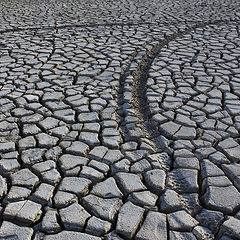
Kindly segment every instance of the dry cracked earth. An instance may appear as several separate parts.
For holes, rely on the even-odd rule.
[[[139,240],[200,240],[216,239],[223,240],[240,239],[240,28],[240,2],[236,0],[160,0],[145,1],[141,0],[68,0],[31,0],[2,0],[0,7],[0,182],[1,217],[0,239],[23,240],[104,240],[134,239]]]

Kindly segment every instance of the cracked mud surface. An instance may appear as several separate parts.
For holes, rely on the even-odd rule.
[[[108,240],[123,239],[152,240],[161,239],[219,239],[223,240],[240,239],[240,140],[239,136],[240,124],[240,18],[238,1],[139,1],[10,1],[1,1],[0,12],[0,196],[1,201],[0,214],[1,218],[0,239],[38,240],[83,239],[104,239]]]

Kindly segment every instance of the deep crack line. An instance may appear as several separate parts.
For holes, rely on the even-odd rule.
[[[108,22],[104,23],[76,24],[69,24],[59,25],[59,26],[55,23],[56,24],[51,26],[35,27],[26,27],[28,28],[15,27],[7,29],[0,30],[0,34],[2,34],[12,32],[29,31],[48,30],[52,30],[70,28],[89,28],[93,27],[110,26],[133,26],[146,25],[167,26],[176,26],[180,24],[191,24],[191,25],[199,27],[202,25],[204,26],[212,24],[218,24],[223,23],[227,24],[231,23],[235,23],[239,24],[240,20],[236,19],[232,20],[219,20],[203,22],[195,21],[188,20],[187,23],[184,21],[185,22],[174,21],[166,22],[162,22],[160,19],[155,22]],[[2,43],[2,47],[0,44],[0,48],[5,46]]]
[[[137,23],[131,22],[118,22],[114,23],[108,22],[107,23],[103,23],[81,24],[71,24],[61,25],[57,26],[56,24],[53,26],[34,27],[23,28],[19,27],[15,27],[11,29],[7,29],[3,30],[0,31],[0,34],[2,34],[10,32],[30,31],[45,30],[52,30],[70,28],[88,28],[93,27],[110,26],[129,26],[148,25],[154,25],[157,23],[151,22],[135,22]],[[0,46],[1,48],[1,44]]]

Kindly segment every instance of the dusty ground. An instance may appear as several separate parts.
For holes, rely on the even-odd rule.
[[[0,175],[1,218],[0,239],[38,240],[121,239],[154,240],[175,239],[219,239],[223,240],[240,239],[240,141],[239,137],[240,123],[240,13],[240,2],[235,0],[183,1],[136,1],[92,1],[22,1],[2,0],[0,7]]]

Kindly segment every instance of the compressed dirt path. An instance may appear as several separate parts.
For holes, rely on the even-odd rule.
[[[114,240],[127,239],[146,240],[217,239],[221,240],[240,239],[240,78],[240,4],[238,0],[203,1],[191,0],[168,1],[118,0],[23,1],[3,0],[0,6],[0,218],[0,239],[37,240],[60,240],[64,239],[79,240]]]

